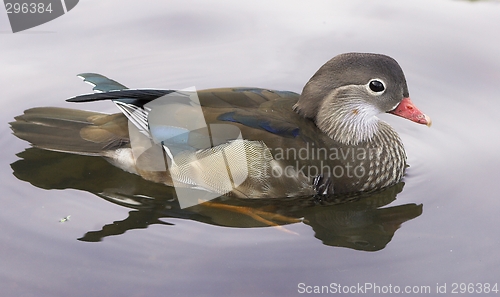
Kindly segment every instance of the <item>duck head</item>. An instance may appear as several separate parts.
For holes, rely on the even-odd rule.
[[[301,95],[294,109],[298,114],[315,122],[319,129],[333,139],[345,144],[355,144],[365,141],[369,141],[379,130],[381,126],[377,115],[381,113],[391,113],[408,119],[412,121],[430,126],[431,119],[414,106],[410,99],[408,89],[403,71],[397,62],[392,58],[384,55],[367,53],[347,53],[336,56],[325,64],[316,72],[305,86]]]

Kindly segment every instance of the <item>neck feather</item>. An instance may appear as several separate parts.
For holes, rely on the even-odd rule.
[[[323,102],[316,118],[316,123],[319,128],[331,138],[347,145],[355,145],[362,142],[371,140],[375,134],[379,131],[381,121],[376,116],[380,111],[375,107],[366,103],[359,95],[359,91],[353,90],[353,85],[348,88],[338,88],[327,97]]]

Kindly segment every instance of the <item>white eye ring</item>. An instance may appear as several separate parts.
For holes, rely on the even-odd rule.
[[[382,79],[376,78],[375,79],[371,79],[366,85],[367,90],[372,94],[375,95],[380,95],[384,93],[386,89],[386,85],[385,83]]]

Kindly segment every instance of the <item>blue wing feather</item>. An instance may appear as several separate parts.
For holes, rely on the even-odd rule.
[[[239,123],[246,126],[259,129],[263,129],[271,133],[282,136],[287,137],[291,137],[293,138],[299,135],[300,130],[297,126],[283,120],[275,119],[256,114],[248,115],[243,114],[236,111],[220,114],[217,119],[222,121],[226,121]]]

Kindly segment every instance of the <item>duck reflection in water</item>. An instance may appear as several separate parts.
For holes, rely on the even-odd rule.
[[[144,208],[153,219],[142,220],[144,227],[152,223],[160,223],[159,217],[183,217],[217,225],[246,227],[277,226],[303,221],[313,227],[324,243],[376,251],[386,245],[401,222],[420,215],[422,206],[412,205],[378,209],[394,200],[397,193],[402,190],[401,181],[407,166],[404,145],[395,130],[376,116],[381,113],[391,113],[420,124],[431,125],[430,119],[411,103],[403,71],[395,60],[385,55],[349,53],[336,56],[321,67],[305,86],[302,93],[254,88],[232,88],[191,91],[132,89],[99,74],[86,73],[79,75],[101,93],[77,96],[67,101],[74,102],[112,100],[123,113],[113,115],[70,109],[44,107],[27,110],[11,124],[15,135],[41,149],[84,156],[100,156],[122,171],[113,176],[123,176],[118,185],[94,188],[59,185],[64,188],[79,188],[96,194],[110,201],[137,209],[140,215]],[[17,176],[31,182],[33,178],[20,174],[19,164],[37,159],[30,156],[48,153],[28,150],[20,155],[25,160],[13,164]],[[126,191],[125,171],[141,177],[130,184],[155,183],[139,190]],[[82,240],[97,240],[116,224],[104,227],[101,233],[88,233]],[[371,228],[380,234],[370,239]],[[56,159],[75,158],[70,164],[77,161],[75,155]],[[98,164],[93,159],[87,164]],[[85,170],[94,172],[87,166]]]
[[[396,199],[396,195],[402,191],[405,183],[401,182],[378,192],[347,197],[326,196],[322,197],[305,197],[286,199],[249,200],[238,198],[218,198],[209,202],[218,205],[227,205],[254,210],[256,214],[272,224],[241,212],[202,204],[183,209],[179,205],[173,188],[147,181],[137,176],[118,169],[102,159],[93,157],[68,154],[43,150],[36,148],[30,148],[18,154],[21,159],[11,164],[14,174],[18,179],[28,182],[37,187],[45,189],[75,189],[89,192],[118,205],[132,209],[124,220],[111,222],[97,231],[89,231],[78,240],[90,242],[98,242],[109,236],[121,235],[129,230],[146,228],[153,224],[171,225],[167,219],[172,218],[191,220],[212,225],[242,228],[268,227],[272,225],[286,228],[287,224],[302,222],[312,227],[315,232],[315,237],[322,241],[325,245],[349,248],[366,251],[375,251],[383,249],[391,240],[395,232],[404,222],[415,218],[422,214],[422,206],[413,203],[382,208]]]

